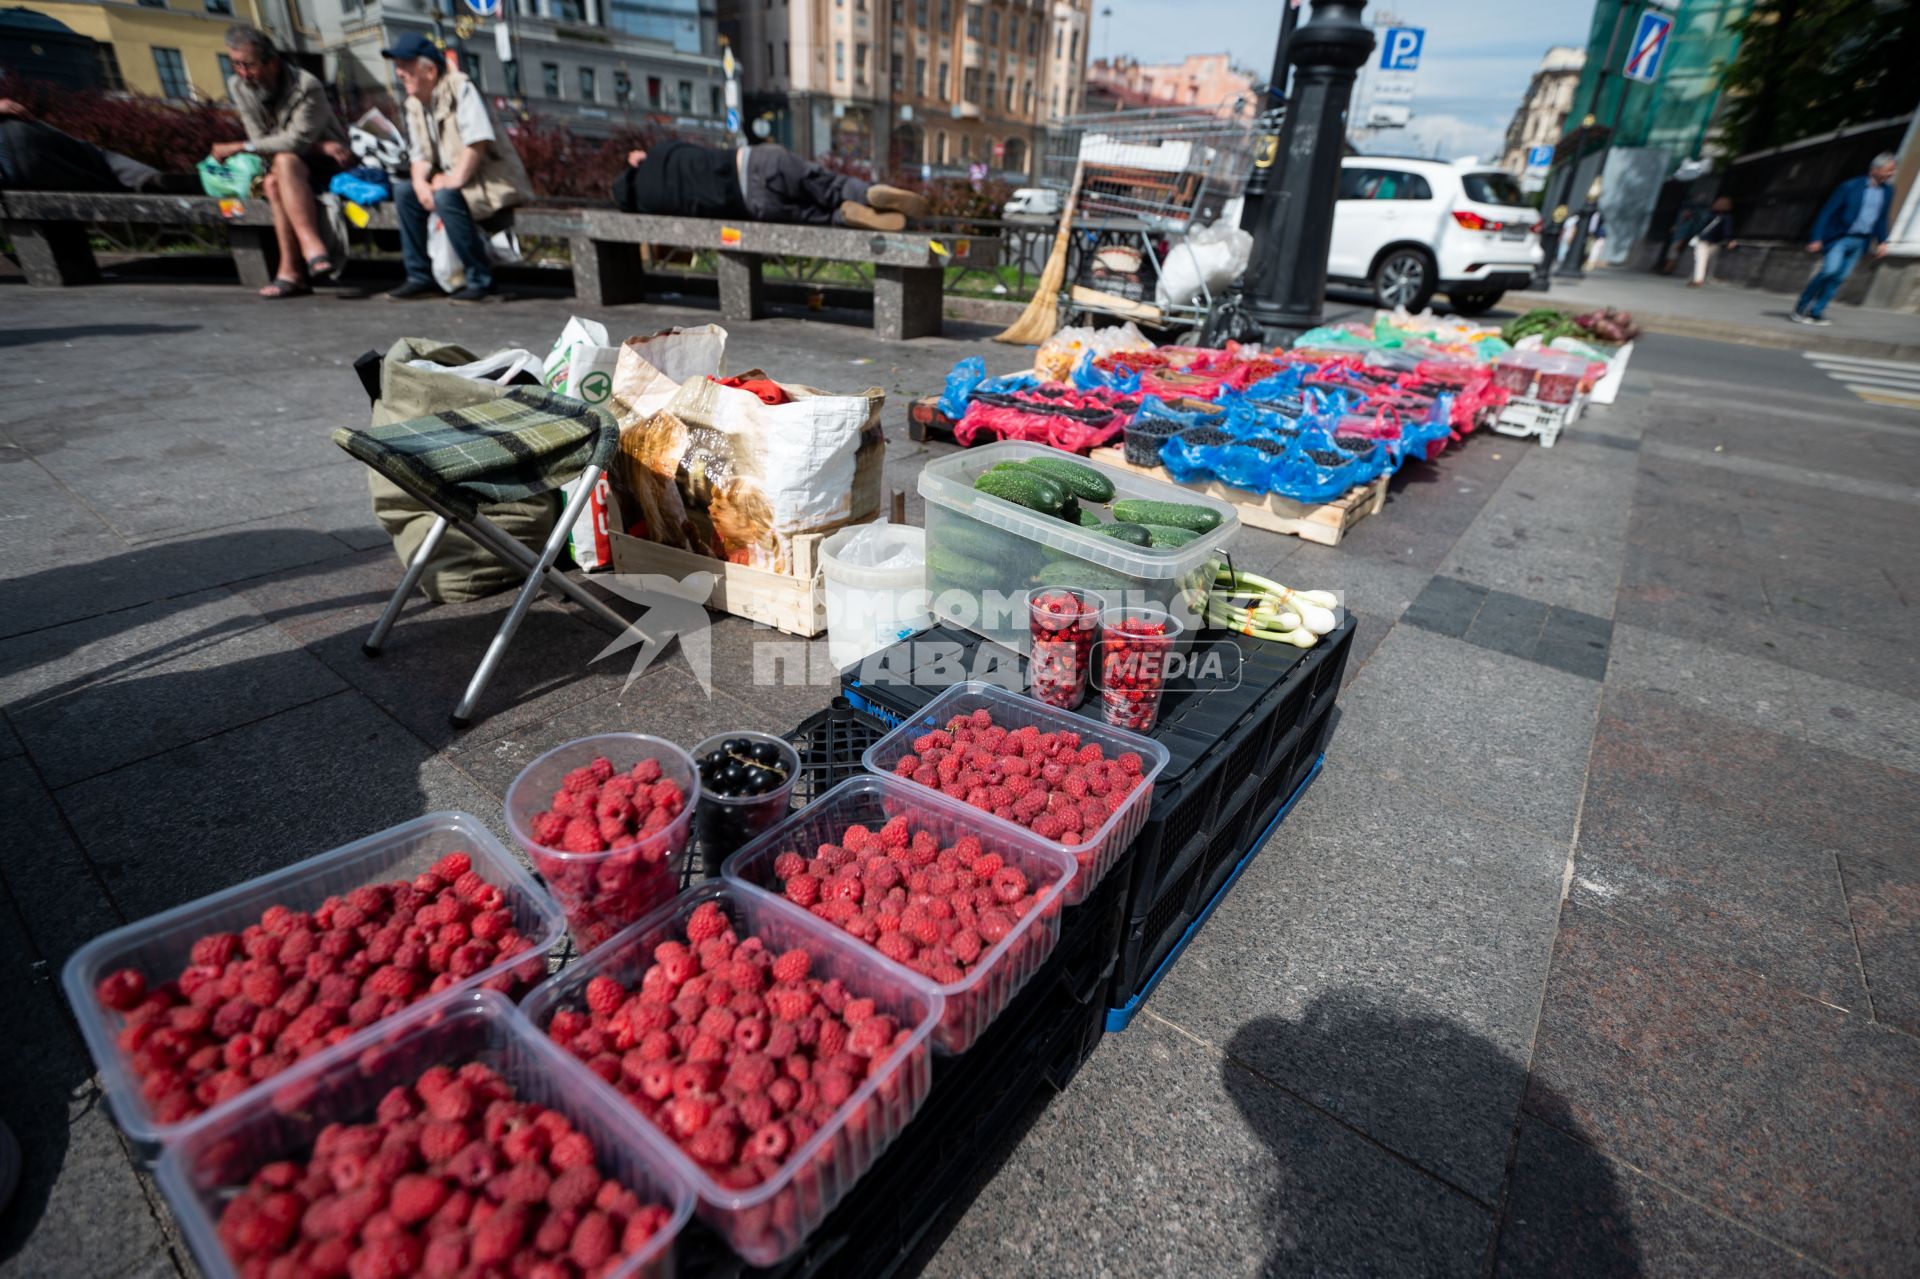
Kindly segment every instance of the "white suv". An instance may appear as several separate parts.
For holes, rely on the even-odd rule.
[[[1369,286],[1381,306],[1421,310],[1436,292],[1445,292],[1455,313],[1474,316],[1491,309],[1507,290],[1526,288],[1541,257],[1539,212],[1526,205],[1517,182],[1510,173],[1475,162],[1458,163],[1356,154],[1343,158],[1328,264],[1329,279]]]

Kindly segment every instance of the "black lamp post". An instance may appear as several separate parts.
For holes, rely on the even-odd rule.
[[[1270,176],[1245,285],[1248,314],[1276,343],[1320,324],[1339,171],[1346,140],[1347,115],[1356,73],[1374,49],[1373,31],[1360,20],[1366,0],[1315,0],[1312,16],[1293,33],[1287,55],[1297,69],[1279,140],[1274,172]]]
[[[1281,19],[1270,79],[1254,108],[1256,126],[1267,126],[1283,108],[1287,95],[1289,46],[1298,24],[1300,0],[1282,0]],[[1264,202],[1270,183],[1277,175],[1278,134],[1262,132],[1257,143],[1253,168],[1244,191],[1240,226],[1256,236],[1262,227]]]

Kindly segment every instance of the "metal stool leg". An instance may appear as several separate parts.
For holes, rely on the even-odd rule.
[[[363,652],[368,656],[378,656],[390,631],[403,609],[407,600],[416,588],[449,525],[448,518],[439,515],[430,529],[413,559],[408,565],[401,581],[367,639],[363,644]]]
[[[501,558],[511,563],[523,572],[531,573],[537,561],[533,553],[517,540],[482,517],[462,526],[467,533]],[[547,584],[582,606],[607,629],[617,635],[625,632],[628,622],[597,597],[559,570],[549,572]]]
[[[590,466],[582,473],[581,482],[568,501],[539,558],[529,573],[527,581],[484,655],[451,719],[456,728],[469,726],[471,711],[482,695],[531,605],[547,580],[548,573],[569,538],[572,526],[588,503],[602,468]]]

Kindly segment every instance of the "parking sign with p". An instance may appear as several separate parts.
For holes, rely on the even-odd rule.
[[[1386,71],[1412,72],[1417,70],[1424,40],[1424,28],[1393,27],[1386,30],[1382,36],[1380,69]]]

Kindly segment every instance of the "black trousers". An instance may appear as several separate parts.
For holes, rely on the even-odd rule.
[[[776,143],[761,143],[748,148],[746,162],[746,202],[749,213],[757,221],[822,225],[837,224],[839,207],[845,202],[865,203],[870,184],[863,180],[834,172],[799,157]]]

